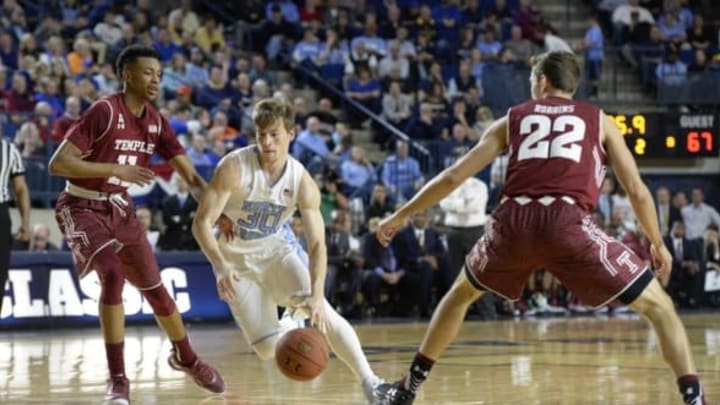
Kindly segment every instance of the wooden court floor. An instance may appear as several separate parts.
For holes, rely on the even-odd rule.
[[[656,341],[643,320],[631,316],[624,318],[564,318],[466,323],[458,338],[434,369],[417,400],[416,404],[623,404],[678,405],[682,403],[671,374],[660,358]],[[166,362],[169,345],[156,327],[128,327],[126,343],[126,368],[131,382],[133,404],[153,405],[220,404],[360,404],[365,402],[360,387],[346,367],[333,357],[325,373],[310,383],[289,382],[275,368],[273,363],[263,363],[251,353],[239,330],[231,325],[191,327],[191,337],[198,352],[224,373],[229,388],[225,396],[211,396],[198,389],[183,375],[170,369]],[[103,345],[98,329],[79,329],[0,333],[0,404],[99,404],[103,396],[106,373]],[[393,379],[404,373],[426,327],[426,323],[360,324],[357,329],[373,368],[383,377]],[[684,315],[696,361],[712,403],[720,402],[720,314]]]

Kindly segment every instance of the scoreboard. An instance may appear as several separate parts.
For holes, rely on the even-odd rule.
[[[677,158],[718,157],[719,122],[717,114],[705,113],[677,113],[670,113],[608,114],[616,123],[625,139],[628,146],[633,155],[639,158]]]

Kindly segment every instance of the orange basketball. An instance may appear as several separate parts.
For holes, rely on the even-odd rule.
[[[329,358],[329,349],[324,336],[321,332],[314,328],[301,328],[292,330],[283,336],[276,346],[275,358],[278,367],[284,375],[291,379],[298,381],[307,381],[313,379],[323,372],[327,365]]]

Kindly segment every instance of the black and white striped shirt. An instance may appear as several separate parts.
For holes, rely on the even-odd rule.
[[[14,144],[4,139],[0,139],[0,203],[6,203],[12,200],[9,188],[10,179],[14,177],[25,173],[22,157],[18,150]]]

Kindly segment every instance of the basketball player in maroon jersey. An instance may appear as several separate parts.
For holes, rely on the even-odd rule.
[[[538,268],[547,269],[582,300],[598,307],[618,299],[647,318],[657,334],[664,358],[675,374],[685,404],[704,405],[705,401],[684,327],[677,315],[672,302],[652,273],[633,252],[597,227],[591,217],[604,176],[604,165],[608,162],[629,196],[640,223],[652,245],[651,253],[656,275],[662,279],[669,276],[671,257],[662,240],[652,196],[640,177],[635,163],[616,125],[597,107],[571,99],[579,83],[581,71],[576,56],[566,52],[552,52],[535,57],[531,74],[532,100],[511,108],[508,114],[491,125],[474,148],[455,164],[438,175],[411,200],[381,223],[376,235],[385,245],[413,214],[430,208],[507,149],[509,154],[507,173],[501,200],[486,226],[487,231],[466,258],[464,269],[436,309],[419,350],[406,377],[395,383],[380,385],[389,404],[411,404],[419,384],[426,379],[434,363],[457,334],[469,305],[488,290],[513,301],[520,297],[528,277]]]
[[[198,385],[214,393],[223,393],[225,388],[222,376],[214,369],[199,359],[192,349],[181,318],[173,300],[161,282],[157,261],[136,217],[131,199],[126,191],[131,184],[146,185],[153,180],[154,174],[148,167],[152,154],[157,153],[166,159],[191,187],[196,199],[207,185],[195,169],[165,118],[161,116],[152,103],[157,98],[162,69],[157,52],[151,47],[133,45],[124,49],[117,59],[117,68],[124,84],[124,91],[98,99],[68,131],[64,140],[50,161],[50,174],[67,178],[66,189],[59,197],[56,207],[56,219],[72,251],[75,266],[81,278],[95,269],[101,284],[99,316],[104,338],[110,375],[105,404],[129,404],[129,382],[124,371],[124,311],[121,294],[126,279],[140,291],[152,307],[157,321],[174,345],[168,361],[171,367],[189,374]]]

